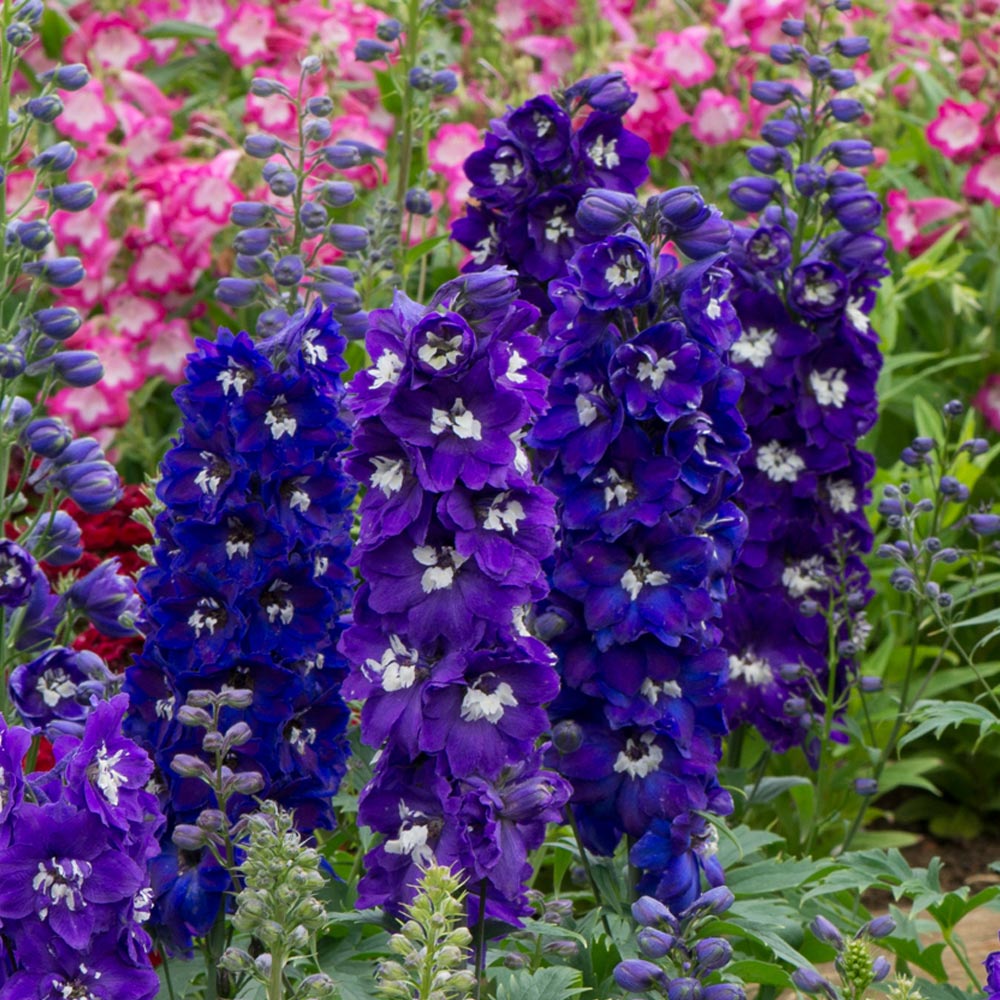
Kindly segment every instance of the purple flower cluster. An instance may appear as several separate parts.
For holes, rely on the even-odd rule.
[[[348,430],[340,420],[344,341],[330,312],[316,309],[256,346],[245,333],[220,332],[217,343],[201,341],[187,363],[187,383],[174,393],[184,418],[179,438],[164,459],[157,495],[167,508],[158,518],[154,561],[138,584],[145,601],[146,646],[125,680],[132,698],[131,733],[152,750],[165,790],[168,837],[177,825],[195,823],[202,810],[216,806],[206,785],[194,777],[178,777],[170,768],[176,754],[198,755],[203,735],[177,718],[192,690],[218,692],[228,688],[253,690],[251,706],[223,710],[222,729],[245,721],[253,738],[234,749],[226,763],[237,776],[248,771],[263,781],[262,795],[294,810],[300,830],[333,826],[332,798],[345,768],[347,710],[339,692],[346,665],[336,651],[340,616],[349,604],[353,578],[347,566],[353,485],[341,466]],[[158,919],[169,925],[171,943],[183,948],[212,923],[227,882],[208,853],[175,852],[167,839],[157,867]],[[230,798],[229,821],[255,806],[249,794]]]
[[[558,820],[570,790],[558,776],[544,769],[536,743],[548,725],[545,708],[559,689],[550,651],[524,628],[524,613],[547,592],[542,563],[554,548],[555,518],[553,496],[535,484],[520,442],[523,428],[544,409],[546,380],[535,371],[541,344],[531,330],[538,319],[538,309],[516,298],[516,281],[510,272],[498,267],[443,284],[426,308],[398,293],[392,308],[372,312],[366,346],[374,363],[353,380],[349,399],[357,421],[347,468],[364,486],[356,561],[364,581],[355,598],[354,621],[341,642],[353,668],[344,690],[364,700],[362,740],[380,750],[373,779],[361,795],[359,820],[383,836],[366,858],[358,905],[382,905],[395,912],[413,898],[422,868],[431,862],[461,870],[470,887],[470,912],[475,915],[483,897],[487,915],[513,924],[529,912],[524,889],[528,854],[542,843],[546,823]]]
[[[983,964],[987,973],[987,980],[983,990],[988,996],[988,1000],[1000,1000],[1000,951],[994,951],[989,953]]]
[[[642,872],[638,889],[683,908],[699,893],[701,870],[715,883],[722,873],[714,859],[713,830],[702,814],[728,812],[732,802],[715,779],[722,736],[727,730],[720,703],[726,663],[716,622],[727,591],[730,568],[745,533],[745,520],[730,499],[740,483],[737,459],[748,443],[736,407],[743,381],[722,359],[740,331],[729,301],[730,276],[714,260],[729,242],[728,226],[717,230],[717,215],[690,189],[654,197],[637,216],[649,239],[632,226],[578,250],[568,263],[568,277],[552,283],[547,353],[554,364],[548,411],[536,424],[528,441],[538,449],[543,481],[558,497],[563,541],[555,559],[553,600],[540,616],[559,658],[564,690],[550,712],[555,725],[554,765],[574,783],[574,811],[586,846],[610,853],[624,834],[635,841],[631,861]],[[719,239],[707,239],[705,259],[682,268],[676,258],[655,252],[675,223],[664,216],[682,203],[689,232],[718,230]]]
[[[4,782],[0,797],[0,930],[3,936],[3,955],[0,959],[0,993],[11,1000],[34,1000],[39,997],[87,997],[96,1000],[148,1000],[158,993],[158,979],[149,966],[150,937],[141,925],[149,918],[152,896],[146,864],[159,850],[157,839],[163,820],[156,797],[145,788],[154,766],[146,753],[120,731],[128,699],[121,695],[98,705],[88,718],[81,737],[66,734],[54,742],[54,769],[25,775],[22,762],[33,738],[28,730],[0,723],[0,771]]]
[[[577,216],[577,206],[587,190],[593,188],[633,195],[648,176],[649,145],[623,126],[623,117],[636,98],[619,73],[583,80],[555,99],[544,94],[492,121],[483,148],[466,159],[465,172],[472,184],[469,195],[477,201],[453,227],[453,238],[471,252],[470,270],[506,265],[518,272],[520,294],[546,313],[552,309],[545,291],[547,281],[564,276],[568,260],[582,247],[601,236]],[[580,122],[574,122],[574,116],[585,104],[593,110]]]
[[[727,711],[733,723],[753,723],[779,752],[806,740],[816,714],[824,711],[818,692],[828,692],[830,668],[838,671],[834,686],[840,691],[867,632],[862,610],[868,599],[867,574],[857,553],[870,549],[873,535],[864,514],[875,463],[856,443],[877,420],[876,383],[882,358],[870,319],[879,282],[886,273],[884,242],[874,231],[882,209],[861,175],[848,168],[874,162],[870,144],[860,140],[832,140],[810,159],[820,130],[832,120],[849,121],[861,113],[858,102],[837,96],[846,80],[829,81],[828,60],[809,61],[801,44],[792,55],[805,61],[819,95],[833,88],[816,121],[811,121],[796,90],[768,83],[762,93],[768,104],[792,100],[784,116],[767,122],[761,132],[770,144],[749,150],[749,162],[764,175],[735,181],[730,193],[738,206],[761,213],[758,225],[739,228],[729,264],[735,275],[731,299],[745,331],[729,356],[747,382],[741,406],[753,444],[741,462],[745,483],[741,498],[750,523],[748,540],[736,572],[739,598],[726,608],[725,623],[730,672]],[[829,618],[836,623],[837,662],[828,666]],[[775,176],[783,172],[788,180],[784,187]]]

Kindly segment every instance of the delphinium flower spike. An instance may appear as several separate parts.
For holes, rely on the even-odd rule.
[[[524,894],[529,852],[541,844],[547,822],[558,819],[569,792],[563,780],[543,767],[537,744],[548,723],[544,709],[559,687],[548,649],[524,628],[524,612],[547,591],[541,563],[553,550],[555,523],[551,493],[536,486],[519,440],[523,428],[544,406],[545,381],[534,369],[540,345],[532,330],[539,312],[517,298],[514,275],[497,268],[448,281],[425,307],[398,293],[391,309],[373,311],[366,345],[374,363],[353,380],[349,401],[357,421],[347,469],[365,486],[356,556],[363,582],[355,598],[354,619],[341,644],[352,665],[347,691],[364,701],[361,739],[380,750],[373,779],[362,793],[358,819],[383,836],[365,858],[365,873],[359,885],[360,905],[381,905],[398,914],[414,897],[422,869],[433,863],[454,869],[468,882],[470,919],[480,914],[515,924],[529,912]]]
[[[857,442],[877,418],[875,386],[881,362],[877,336],[869,321],[880,279],[887,274],[883,240],[875,232],[882,209],[856,169],[875,160],[870,143],[833,131],[864,113],[861,104],[843,93],[854,82],[851,70],[831,68],[838,54],[864,50],[859,38],[823,44],[821,33],[834,4],[822,2],[819,25],[786,24],[796,44],[774,46],[775,61],[799,63],[812,84],[807,95],[785,81],[759,81],[750,91],[759,101],[787,109],[761,128],[766,144],[752,148],[747,157],[758,174],[734,181],[730,194],[737,206],[758,215],[757,223],[740,226],[730,264],[735,276],[731,299],[745,330],[730,357],[747,382],[741,407],[753,445],[741,461],[745,482],[741,501],[749,520],[749,538],[736,571],[738,597],[727,606],[724,622],[731,675],[725,707],[733,723],[753,723],[778,752],[805,742],[813,760],[830,732],[832,710],[854,669],[869,630],[862,611],[870,596],[868,577],[859,556],[871,547],[872,533],[864,514],[875,463]]]
[[[340,419],[344,341],[330,311],[315,308],[256,346],[245,333],[220,332],[216,343],[202,341],[187,363],[187,383],[174,393],[184,418],[179,437],[163,461],[157,496],[166,509],[155,519],[158,539],[153,561],[138,584],[145,601],[145,648],[125,679],[132,701],[130,732],[154,752],[167,820],[162,856],[156,861],[157,923],[169,947],[184,950],[215,921],[229,880],[210,851],[175,847],[170,840],[178,825],[229,822],[254,809],[254,792],[294,810],[300,831],[333,826],[331,798],[345,769],[347,711],[339,691],[345,665],[336,651],[339,616],[349,603],[352,580],[347,565],[352,484],[342,471],[340,453],[347,443],[347,429]],[[220,821],[211,788],[192,759],[218,750],[225,738],[224,762],[237,786]],[[218,735],[203,735],[206,703],[219,703]],[[250,692],[249,701],[228,697],[233,689]]]

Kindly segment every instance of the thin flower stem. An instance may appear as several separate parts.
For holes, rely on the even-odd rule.
[[[480,882],[479,897],[479,906],[476,925],[475,942],[474,968],[477,982],[476,989],[476,1000],[482,1000],[485,977],[486,952],[487,948],[486,941],[486,901],[487,883],[485,879]]]
[[[613,937],[607,915],[607,910],[603,903],[601,896],[586,849],[583,844],[576,820],[571,807],[568,803],[565,808],[568,823],[572,830],[578,849],[582,863],[593,893],[595,902],[601,914],[602,920],[609,937]]]
[[[969,978],[972,985],[977,992],[981,990],[981,984],[977,975],[972,967],[964,950],[960,943],[955,939],[953,930],[942,930],[942,937],[950,949],[956,957]]]

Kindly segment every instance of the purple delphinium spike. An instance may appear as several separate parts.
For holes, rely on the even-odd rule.
[[[871,145],[860,140],[827,142],[822,134],[835,110],[827,79],[815,78],[822,114],[808,122],[797,106],[764,126],[764,136],[784,136],[781,150],[767,146],[779,161],[772,202],[755,222],[738,227],[729,263],[734,277],[730,298],[745,330],[729,356],[746,383],[741,407],[753,445],[740,461],[745,482],[741,497],[749,522],[749,538],[735,572],[738,591],[723,615],[731,676],[725,705],[732,724],[754,724],[778,753],[802,742],[814,754],[816,720],[824,716],[831,669],[835,671],[832,712],[838,710],[849,677],[856,673],[854,654],[863,647],[868,629],[863,610],[870,597],[867,572],[858,555],[871,548],[873,533],[864,515],[875,462],[857,443],[877,419],[876,383],[882,359],[870,318],[879,282],[887,273],[883,241],[874,231],[882,210],[860,175],[841,167],[871,162]],[[834,623],[837,656],[829,664],[830,618]],[[820,151],[805,161],[806,149]],[[792,60],[806,59],[804,48]],[[760,170],[762,158],[749,159]]]
[[[552,494],[536,485],[519,438],[544,403],[544,381],[535,370],[540,344],[532,332],[539,311],[517,298],[509,273],[499,268],[449,281],[425,307],[398,293],[392,308],[371,312],[367,347],[373,362],[353,380],[348,399],[358,421],[346,467],[365,486],[355,561],[364,581],[355,598],[354,620],[340,643],[353,668],[345,688],[350,696],[364,699],[361,739],[380,750],[373,779],[362,794],[358,819],[383,836],[366,858],[358,905],[381,905],[395,913],[414,897],[421,867],[433,862],[461,870],[470,887],[470,913],[474,920],[482,899],[488,916],[514,924],[531,912],[524,896],[528,854],[543,842],[545,823],[558,820],[570,790],[564,781],[545,767],[536,746],[548,723],[545,708],[559,689],[550,651],[524,628],[524,612],[547,591],[542,564],[556,543]]]
[[[330,312],[316,308],[271,338],[255,345],[247,335],[221,331],[216,343],[201,341],[188,361],[187,382],[175,394],[184,418],[179,438],[164,459],[158,495],[167,508],[157,519],[158,540],[153,563],[141,576],[146,638],[143,653],[127,672],[125,685],[132,698],[130,732],[154,753],[168,821],[161,855],[154,865],[157,904],[155,921],[168,947],[186,951],[193,935],[205,933],[215,918],[229,879],[207,851],[178,853],[169,836],[178,824],[194,824],[201,810],[215,805],[204,783],[175,774],[170,763],[178,753],[199,754],[201,733],[178,722],[178,713],[192,690],[252,689],[251,706],[223,708],[223,729],[245,720],[254,736],[231,752],[233,771],[260,774],[264,784],[261,794],[294,809],[302,832],[334,825],[331,801],[345,768],[347,710],[339,692],[346,665],[336,651],[340,615],[349,603],[353,577],[347,567],[353,484],[343,471],[340,457],[349,435],[340,418],[344,341]],[[228,820],[255,808],[253,797],[240,794],[230,799]]]

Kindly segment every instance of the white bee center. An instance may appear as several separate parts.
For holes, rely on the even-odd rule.
[[[278,395],[275,399],[274,403],[265,416],[265,425],[270,427],[273,438],[277,440],[286,435],[291,436],[295,434],[297,429],[297,421],[286,408],[286,396]]]
[[[455,364],[462,355],[461,347],[462,339],[461,335],[457,335],[451,338],[444,338],[431,333],[418,351],[418,357],[426,364],[438,371]]]
[[[603,136],[598,136],[594,142],[587,148],[588,156],[595,165],[600,168],[615,169],[621,161],[616,149],[618,139],[612,139],[606,143]]]
[[[632,287],[636,285],[641,275],[641,270],[637,260],[631,254],[627,254],[610,265],[605,272],[605,279],[610,287],[614,289],[624,286]]]
[[[239,366],[233,358],[228,358],[228,367],[219,373],[216,378],[217,382],[222,386],[224,395],[228,396],[231,391],[235,392],[238,397],[242,397],[251,378],[251,372]]]
[[[810,374],[810,385],[819,405],[824,406],[832,406],[837,409],[842,408],[846,401],[849,387],[844,377],[846,373],[844,368],[837,369],[831,368],[821,373],[815,371]]]
[[[381,489],[385,496],[389,496],[402,488],[405,476],[403,459],[392,459],[381,456],[376,456],[370,459],[375,470],[371,478],[372,487]]]
[[[484,518],[484,529],[499,532],[509,528],[513,535],[518,531],[518,522],[526,517],[522,504],[517,500],[508,501],[509,493],[505,492],[497,496],[492,502]]]
[[[728,659],[730,681],[741,680],[751,687],[757,687],[771,684],[774,680],[772,669],[766,661],[752,653],[748,652],[741,656],[733,654]]]
[[[409,689],[416,681],[416,665],[419,657],[418,650],[408,648],[397,635],[391,634],[389,638],[390,645],[384,652],[380,661],[370,658],[365,661],[365,666],[370,677],[373,675],[378,677],[381,687],[388,693]]]
[[[115,766],[120,763],[125,754],[122,749],[109,756],[106,744],[102,743],[97,752],[95,760],[96,770],[96,783],[99,789],[111,806],[117,806],[119,802],[119,788],[127,782],[127,776],[119,771],[115,770]]]
[[[387,384],[395,384],[398,380],[404,366],[404,361],[400,356],[386,348],[382,353],[371,370],[371,389],[377,389]]]
[[[856,488],[849,480],[838,480],[829,483],[828,490],[831,509],[838,513],[853,513],[858,509]]]
[[[792,598],[802,598],[812,590],[823,589],[826,585],[826,575],[824,562],[821,556],[817,555],[787,566],[782,573],[782,582]]]
[[[640,554],[632,565],[622,576],[620,582],[632,601],[636,600],[645,585],[654,587],[669,584],[670,576],[660,571],[651,569],[649,561],[644,555]]]
[[[38,679],[36,690],[41,696],[45,705],[49,707],[54,707],[62,700],[72,698],[77,694],[77,686],[61,668],[51,668],[45,670]]]
[[[451,587],[454,581],[455,573],[465,562],[467,558],[458,554],[454,548],[448,547],[437,549],[432,546],[423,546],[413,549],[413,557],[421,565],[427,567],[421,577],[421,587],[425,594]]]
[[[654,743],[655,734],[649,732],[643,734],[639,740],[632,738],[628,739],[625,750],[619,752],[614,765],[614,772],[619,773],[624,773],[633,778],[644,778],[653,772],[659,769],[664,757],[662,749]]]
[[[662,386],[668,373],[675,370],[676,364],[669,358],[659,358],[655,363],[644,361],[640,362],[637,368],[637,376],[640,381],[648,381],[654,390],[659,390]]]
[[[461,396],[455,400],[450,411],[432,408],[431,432],[437,436],[448,430],[461,440],[482,441],[482,425],[475,417],[471,410],[467,410]]]
[[[783,481],[792,482],[796,481],[800,472],[805,469],[805,462],[794,450],[783,446],[778,441],[772,441],[758,450],[756,461],[757,468],[768,476],[772,481],[779,482]]]
[[[496,726],[502,718],[506,707],[516,707],[518,702],[510,685],[501,681],[492,692],[483,691],[477,686],[481,681],[477,681],[466,693],[463,699],[460,712],[463,721],[472,722],[484,720]]]
[[[558,242],[564,238],[575,236],[575,229],[565,214],[567,208],[561,207],[556,210],[554,215],[550,217],[546,223],[545,230],[545,236],[548,241],[553,242]]]
[[[734,363],[748,363],[755,368],[762,368],[773,352],[773,347],[777,338],[777,332],[770,328],[761,329],[751,326],[743,331],[742,335],[733,345],[731,352],[731,358]]]

